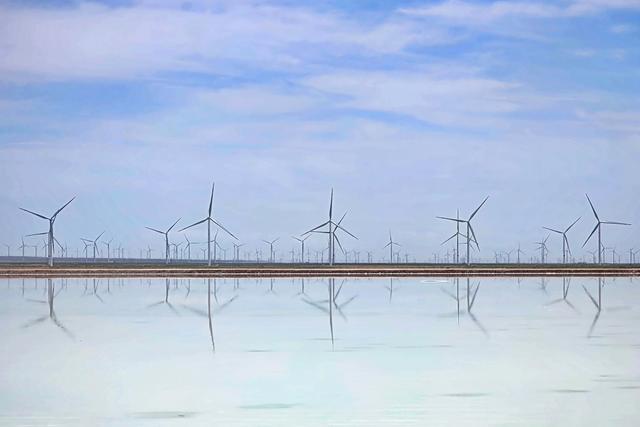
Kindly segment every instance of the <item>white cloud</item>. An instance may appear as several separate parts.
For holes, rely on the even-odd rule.
[[[0,66],[0,74],[5,80],[30,77],[58,79],[147,77],[160,71],[198,71],[233,73],[241,66],[297,71],[309,58],[320,63],[333,55],[369,55],[397,53],[412,43],[429,44],[447,43],[452,37],[445,31],[421,28],[409,20],[401,21],[390,18],[384,22],[369,24],[353,21],[336,14],[315,12],[304,9],[239,3],[210,10],[190,10],[141,6],[112,8],[82,2],[78,7],[60,9],[0,8],[0,48],[4,54]]]
[[[435,124],[454,126],[460,129],[478,126],[486,126],[493,122],[496,115],[517,111],[521,108],[512,95],[519,85],[471,74],[455,75],[454,70],[446,74],[428,72],[399,72],[395,73],[373,72],[354,72],[334,73],[310,77],[302,83],[317,90],[336,95],[336,104],[343,107],[397,114],[414,117]]]
[[[519,19],[561,18],[593,14],[612,9],[640,9],[640,0],[578,0],[568,3],[556,5],[540,2],[516,1],[511,2],[505,1],[499,1],[488,3],[478,3],[459,0],[448,0],[437,4],[401,9],[402,12],[409,15],[438,18],[468,26],[486,25],[500,21]]]
[[[511,17],[520,17],[543,18],[555,17],[561,13],[561,8],[540,3],[520,2],[502,2],[502,1],[486,4],[471,3],[459,0],[447,0],[445,2],[433,5],[411,8],[402,9],[402,12],[411,15],[437,17],[468,24],[479,23],[486,24],[501,19]]]
[[[638,29],[634,26],[629,24],[619,24],[611,27],[611,32],[617,34],[623,34],[635,32]]]

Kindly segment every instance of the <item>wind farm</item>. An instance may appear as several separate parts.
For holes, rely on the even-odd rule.
[[[525,253],[518,244],[510,249],[494,250],[483,258],[479,242],[472,221],[490,197],[485,197],[465,219],[460,217],[458,209],[455,217],[436,216],[435,221],[442,220],[456,224],[455,232],[436,246],[443,247],[450,242],[455,242],[452,252],[416,255],[411,260],[407,251],[401,258],[400,248],[404,249],[389,229],[387,243],[376,248],[359,247],[367,253],[367,260],[361,262],[358,249],[346,250],[339,234],[357,243],[358,239],[344,224],[348,210],[336,221],[334,217],[334,189],[330,190],[327,220],[312,228],[291,236],[296,245],[281,251],[277,245],[281,238],[260,239],[251,251],[250,242],[237,243],[239,238],[213,217],[215,182],[211,189],[206,217],[171,233],[180,220],[175,220],[166,230],[145,226],[145,229],[163,236],[164,248],[155,252],[165,258],[152,258],[154,251],[150,245],[128,251],[120,245],[112,252],[113,236],[107,241],[101,241],[104,231],[93,238],[80,237],[84,247],[73,256],[53,234],[53,225],[59,213],[76,198],[73,198],[49,217],[21,208],[25,212],[50,222],[50,231],[22,235],[11,256],[11,245],[6,244],[7,256],[0,256],[0,277],[33,276],[61,277],[98,276],[167,276],[255,277],[416,276],[551,276],[610,275],[615,276],[636,275],[640,272],[635,255],[639,250],[628,248],[628,262],[624,263],[615,247],[604,246],[601,228],[606,225],[632,225],[626,222],[601,220],[589,196],[585,194],[588,207],[597,221],[595,226],[584,242],[583,248],[597,232],[597,244],[600,249],[577,258],[572,251],[568,233],[581,220],[580,216],[563,229],[541,226],[550,233],[535,244],[528,261],[522,257]],[[29,239],[45,235],[49,237],[44,246],[46,258],[37,257],[37,244],[33,255],[26,255]],[[190,239],[185,233],[206,222],[206,241],[200,242]],[[551,261],[549,240],[552,234],[561,237],[561,249],[557,261]],[[231,240],[230,258],[219,236],[220,230]],[[316,259],[310,257],[309,245],[315,245]],[[345,258],[335,256],[338,249]],[[106,253],[100,250],[100,244],[105,245]],[[606,250],[612,253],[607,261]],[[201,252],[202,257],[192,255]],[[268,255],[263,257],[263,248]],[[320,239],[312,239],[316,234]],[[200,251],[191,251],[199,247]]]

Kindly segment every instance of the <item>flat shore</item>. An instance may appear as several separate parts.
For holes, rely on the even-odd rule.
[[[640,264],[474,264],[468,265],[450,264],[337,264],[332,266],[319,264],[249,263],[221,263],[208,266],[202,263],[182,263],[178,262],[167,265],[163,263],[125,262],[84,263],[62,262],[52,267],[42,263],[0,263],[0,278],[82,278],[87,277],[122,278],[207,277],[246,278],[309,277],[454,277],[458,276],[485,277],[582,276],[622,277],[640,276]]]

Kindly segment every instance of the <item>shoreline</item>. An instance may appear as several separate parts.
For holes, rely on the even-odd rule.
[[[22,263],[0,264],[0,278],[53,278],[118,277],[122,278],[155,277],[245,278],[364,277],[531,277],[539,276],[560,277],[576,276],[587,277],[631,277],[640,276],[640,264],[630,264],[484,264],[459,265],[455,264],[337,264],[333,266],[317,264],[270,264],[220,263],[209,266],[194,263],[186,264],[135,263],[118,262],[114,263],[75,263],[63,262],[52,267],[42,264]]]

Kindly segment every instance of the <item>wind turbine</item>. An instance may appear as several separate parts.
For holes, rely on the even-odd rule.
[[[85,262],[87,262],[88,256],[88,246],[89,248],[92,244],[92,242],[81,238],[82,243],[83,241],[84,246]]]
[[[240,259],[240,248],[245,245],[244,243],[240,244],[237,244],[232,242],[234,253],[234,261],[239,261]]]
[[[87,239],[81,238],[84,242],[90,243],[93,247],[93,258],[95,262],[96,260],[98,246],[97,243],[99,239],[104,233],[106,231],[103,231],[103,232],[99,234],[97,238],[94,240]]]
[[[107,248],[107,261],[109,264],[110,260],[110,244],[112,243],[113,239],[113,238],[107,242],[102,242]]]
[[[164,232],[150,227],[144,227],[146,228],[157,233],[161,234],[165,236],[165,258],[166,264],[169,264],[170,256],[170,252],[169,239],[168,235],[175,225],[179,222],[181,218],[179,218],[179,219],[175,221],[171,227],[170,227],[165,231]]]
[[[597,222],[596,225],[584,243],[583,248],[589,240],[596,231],[598,232],[598,263],[601,264],[602,262],[602,252],[603,252],[601,240],[601,227],[603,224],[620,225],[630,225],[632,224],[622,222],[610,221],[601,221],[590,199],[587,194],[585,194],[595,217]]]
[[[542,227],[542,228],[561,235],[562,237],[562,248],[563,260],[563,264],[566,263],[566,253],[572,254],[571,253],[569,242],[566,235],[569,230],[582,218],[578,217],[576,220],[563,231],[558,230],[547,227]]]
[[[520,264],[520,255],[525,253],[522,251],[520,247],[520,243],[518,243],[518,249],[516,250],[517,256],[517,263]]]
[[[466,262],[468,266],[470,263],[470,246],[472,239],[479,251],[479,247],[475,233],[471,224],[471,221],[488,199],[489,197],[488,195],[482,202],[472,213],[467,220],[457,218],[443,217],[438,216],[437,218],[452,221],[459,223],[465,223],[467,228],[466,232],[466,236],[467,241],[466,246],[466,256],[467,254]]]
[[[460,221],[459,216],[459,210],[457,210],[456,213],[456,221],[455,219],[456,227],[456,232],[451,236],[444,241],[441,245],[443,245],[455,237],[456,238],[455,257],[455,262],[459,264],[459,238],[460,236],[465,237],[467,237],[460,233],[460,223],[463,221]]]
[[[185,234],[184,236],[187,243],[184,249],[185,250],[187,251],[187,256],[190,261],[191,259],[191,251],[190,253],[191,246],[191,242]]]
[[[270,253],[269,262],[273,263],[274,261],[274,255],[273,244],[280,239],[278,238],[275,239],[271,241],[263,240],[261,240],[265,243],[269,245],[270,249]]]
[[[357,237],[341,226],[341,222],[345,217],[347,213],[345,213],[337,223],[333,221],[332,217],[333,203],[333,187],[331,191],[329,211],[329,217],[327,221],[304,233],[300,236],[303,236],[313,232],[324,234],[328,234],[329,243],[328,248],[329,252],[328,256],[329,260],[329,265],[333,265],[335,261],[335,243],[337,243],[342,251],[342,247],[336,233],[338,228],[357,240]],[[318,230],[328,225],[328,231],[320,231]]]
[[[54,238],[55,240],[54,234],[53,227],[58,214],[76,198],[74,196],[73,198],[56,211],[54,213],[51,217],[48,217],[23,208],[19,208],[19,209],[38,217],[49,221],[49,231],[44,234],[48,234],[48,242],[47,246],[48,252],[48,265],[53,267]]]
[[[393,247],[394,245],[398,246],[402,246],[401,245],[393,241],[391,232],[389,229],[389,241],[382,249],[389,247],[390,253],[390,263],[393,263]]]
[[[548,249],[546,245],[547,240],[549,239],[550,235],[547,235],[547,236],[543,241],[539,242],[533,242],[539,245],[538,249],[542,250],[541,251],[541,263],[545,264],[545,257],[547,252],[548,254]]]
[[[27,245],[26,245],[24,241],[24,237],[21,237],[21,245],[17,248],[20,249],[22,252],[22,257],[24,260],[25,254],[25,249]]]
[[[294,236],[291,237],[301,243],[301,263],[304,263],[304,256],[305,240],[311,235],[308,235],[302,239],[301,239]]]
[[[219,227],[232,237],[237,240],[237,237],[234,235],[221,224],[215,220],[212,216],[213,200],[214,197],[215,181],[212,185],[209,207],[208,208],[208,215],[207,217],[184,228],[180,230],[180,232],[205,222],[207,223],[207,248],[208,266],[211,266],[211,223],[213,223]]]

